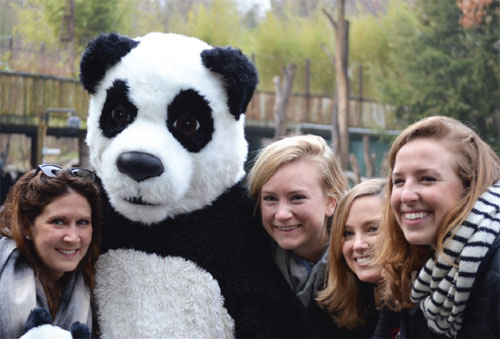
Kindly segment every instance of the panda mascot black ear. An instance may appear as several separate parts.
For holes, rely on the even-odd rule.
[[[112,33],[108,34],[102,34],[90,41],[82,57],[80,65],[80,79],[85,89],[91,94],[95,94],[97,85],[102,79],[108,69],[117,63],[120,59],[131,51],[135,47],[139,44],[139,42],[118,34],[116,33]]]
[[[238,120],[241,114],[245,113],[247,106],[251,99],[254,91],[258,83],[258,77],[257,72],[254,66],[243,54],[240,50],[229,47],[215,47],[215,48],[202,51],[201,58],[204,65],[210,70],[222,75],[224,82],[224,86],[228,95],[228,105],[231,113]]]

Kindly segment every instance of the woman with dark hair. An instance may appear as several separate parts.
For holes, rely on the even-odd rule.
[[[0,215],[0,338],[18,337],[22,334],[25,323],[31,311],[36,308],[44,308],[51,316],[53,325],[69,330],[74,322],[80,322],[92,329],[91,292],[94,286],[94,266],[98,258],[101,229],[101,221],[99,191],[94,182],[94,175],[91,171],[79,168],[65,169],[55,165],[41,165],[22,176],[10,190]]]

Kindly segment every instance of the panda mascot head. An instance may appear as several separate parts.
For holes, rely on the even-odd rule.
[[[230,48],[212,48],[200,40],[175,34],[151,33],[143,37],[133,40],[114,34],[102,36],[91,43],[85,53],[81,66],[81,81],[91,96],[89,112],[87,141],[90,148],[91,162],[102,181],[112,206],[130,220],[150,224],[178,214],[200,209],[209,204],[244,175],[243,166],[248,148],[244,136],[244,112],[257,83],[257,73],[249,61],[237,50]]]
[[[104,189],[102,253],[97,264],[95,292],[99,327],[105,337],[274,337],[311,336],[310,327],[304,320],[304,310],[273,263],[269,238],[253,215],[253,206],[243,180],[247,146],[244,134],[244,113],[257,84],[257,73],[253,65],[239,50],[229,47],[213,47],[197,39],[176,34],[153,33],[134,39],[112,33],[100,35],[89,43],[81,62],[81,82],[90,95],[87,138],[91,162]]]

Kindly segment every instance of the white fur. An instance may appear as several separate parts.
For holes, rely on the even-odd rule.
[[[219,75],[209,71],[202,63],[200,53],[212,47],[197,39],[174,34],[151,33],[139,39],[141,43],[109,70],[97,88],[96,94],[91,97],[89,112],[87,142],[90,148],[91,162],[101,179],[115,209],[129,219],[147,224],[154,223],[176,215],[200,209],[208,205],[227,189],[244,176],[243,166],[247,153],[247,143],[244,137],[244,115],[237,121],[229,112],[226,93]],[[166,125],[168,105],[179,92],[186,89],[194,89],[204,96],[211,108],[215,131],[210,142],[199,153],[189,153],[170,133]],[[106,96],[106,91],[117,78],[128,82],[130,100],[139,108],[136,120],[112,140],[104,137],[99,127],[99,119]],[[165,170],[162,175],[138,183],[119,171],[116,166],[117,156],[126,151],[137,151],[150,153],[161,160]],[[139,197],[157,206],[141,206],[128,203],[125,198]]]
[[[48,324],[38,326],[31,329],[18,339],[45,339],[49,338],[58,339],[73,339],[72,333],[59,327]]]
[[[105,338],[234,338],[234,322],[223,305],[223,301],[217,281],[208,273],[192,262],[179,257],[162,257],[133,250],[120,249],[107,252],[99,258],[97,265],[97,286],[95,291],[97,300],[99,300],[99,323]]]

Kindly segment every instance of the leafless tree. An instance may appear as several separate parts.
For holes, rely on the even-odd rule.
[[[329,20],[333,27],[335,32],[335,55],[336,87],[336,99],[335,103],[337,107],[338,117],[338,141],[340,153],[340,161],[342,168],[347,169],[348,165],[349,147],[349,136],[348,132],[349,120],[349,85],[347,72],[348,66],[348,35],[349,23],[345,18],[345,0],[339,0],[337,10],[339,14],[336,21],[326,9],[322,10]],[[335,124],[335,120],[332,122]]]

